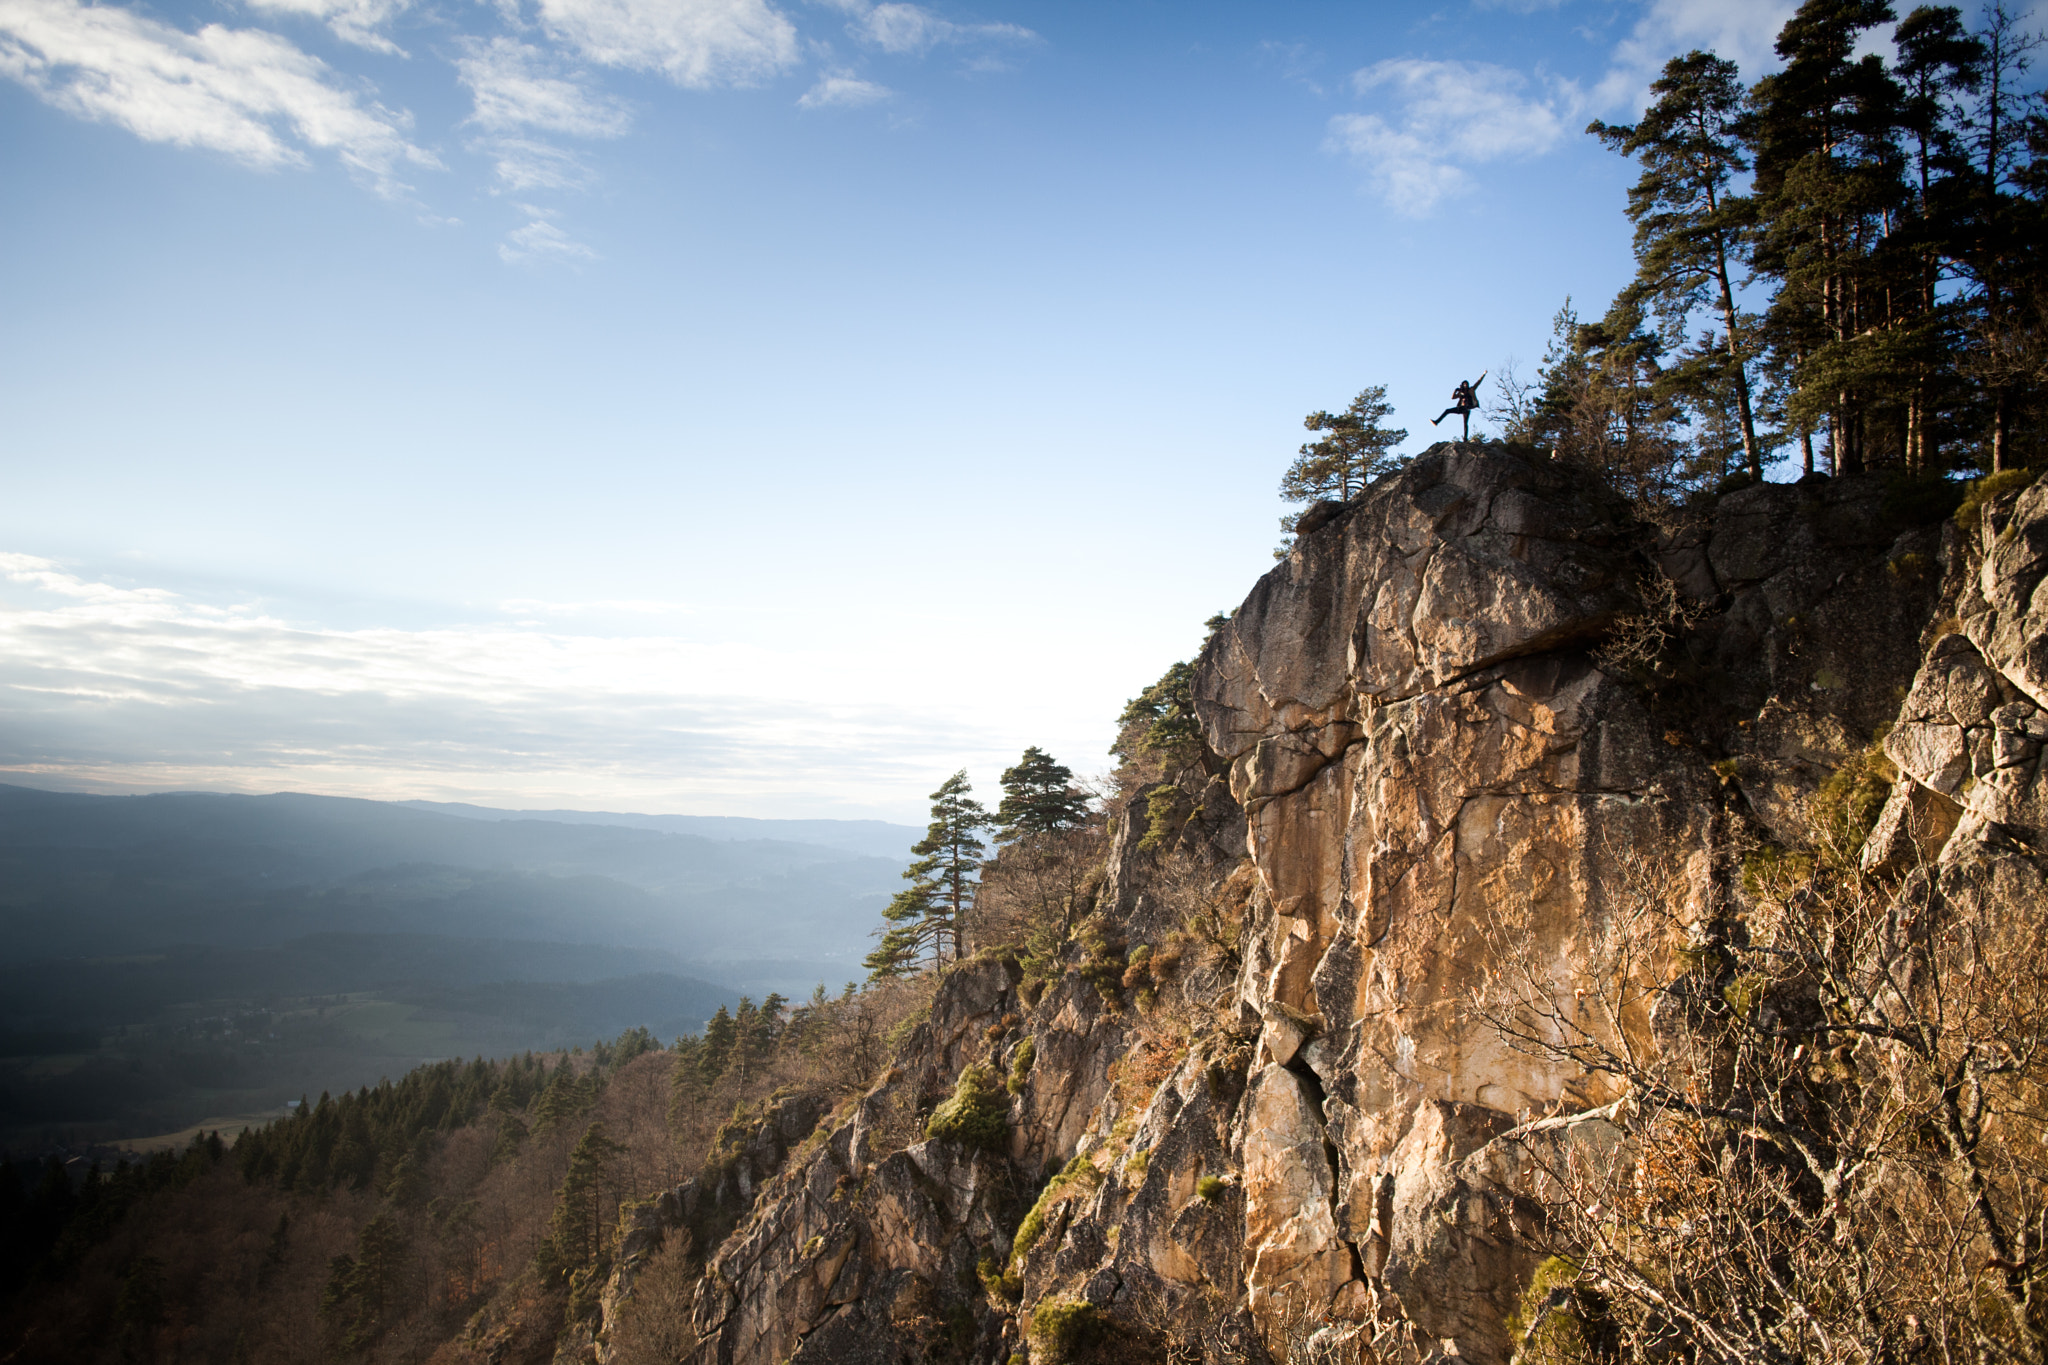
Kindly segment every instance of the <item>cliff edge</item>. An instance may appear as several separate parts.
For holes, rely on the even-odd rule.
[[[2036,897],[2048,824],[2048,484],[1993,499],[1966,530],[1873,475],[1729,492],[1684,525],[1650,526],[1585,473],[1496,445],[1443,444],[1346,504],[1326,506],[1204,649],[1194,687],[1207,753],[1176,793],[1147,788],[1124,808],[1050,946],[992,942],[948,973],[886,1076],[836,1110],[782,1106],[771,1157],[752,1165],[736,1228],[708,1249],[690,1310],[702,1365],[1081,1357],[1108,1344],[1124,1358],[1505,1360],[1514,1305],[1534,1270],[1531,1151],[1618,1140],[1602,1112],[1626,1094],[1613,1077],[1504,1041],[1476,1003],[1489,982],[1516,975],[1567,1001],[1588,989],[1620,904],[1650,885],[1676,909],[1658,953],[1675,954],[1739,908],[1745,858],[1809,843],[1822,784],[1882,743],[1893,781],[1858,856],[1873,871],[1928,877],[1967,861]],[[687,1225],[695,1184],[641,1211],[610,1301],[628,1292],[638,1259]],[[942,1103],[999,1115],[994,1139],[925,1135]],[[1654,1049],[1660,1022],[1646,1014],[1622,1029]]]

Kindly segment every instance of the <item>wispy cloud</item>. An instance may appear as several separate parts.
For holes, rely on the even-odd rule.
[[[825,74],[797,100],[799,107],[810,109],[860,107],[890,99],[893,92],[881,85],[843,72]]]
[[[494,174],[503,189],[518,193],[535,190],[572,191],[586,189],[592,178],[591,172],[573,152],[539,140],[522,138],[492,138],[472,145],[471,150],[481,152],[491,159]]]
[[[857,37],[892,54],[921,54],[939,45],[987,42],[1036,42],[1037,34],[1027,28],[1008,23],[960,23],[951,21],[920,5],[892,1],[867,7],[853,6],[856,16],[850,27]]]
[[[786,18],[763,0],[539,0],[539,18],[549,33],[599,64],[661,73],[678,85],[695,88],[753,83],[794,65],[798,58],[796,29]]]
[[[491,132],[531,129],[582,137],[605,138],[622,135],[630,125],[630,114],[620,102],[558,72],[543,50],[512,38],[500,37],[487,41],[469,40],[455,63],[460,81],[472,92],[473,108],[469,123]]]
[[[403,55],[400,48],[379,30],[410,6],[408,0],[245,0],[253,8],[277,14],[301,16],[323,23],[340,39],[357,46],[394,55]]]
[[[606,599],[594,601],[567,602],[536,599],[507,599],[499,604],[500,611],[517,618],[544,618],[622,616],[655,617],[693,614],[695,609],[687,604],[655,599]]]
[[[1256,51],[1261,64],[1278,70],[1282,78],[1319,96],[1326,92],[1315,73],[1323,60],[1323,54],[1306,44],[1267,40],[1260,43]]]
[[[499,256],[508,264],[551,260],[560,262],[596,259],[597,253],[587,246],[576,241],[553,222],[554,212],[522,203],[519,207],[528,217],[527,223],[511,232],[499,247]]]
[[[1329,144],[1362,164],[1391,208],[1411,216],[1424,216],[1446,198],[1467,191],[1472,183],[1468,168],[1505,157],[1539,155],[1558,145],[1566,135],[1578,103],[1576,91],[1563,84],[1531,96],[1529,78],[1509,68],[1476,62],[1394,59],[1362,69],[1351,78],[1356,93],[1388,101],[1387,113],[1340,114],[1329,122]]]
[[[570,191],[585,188],[593,177],[577,154],[532,135],[535,131],[587,138],[610,138],[622,135],[630,127],[631,115],[620,101],[592,90],[573,73],[563,73],[547,52],[507,36],[487,41],[470,39],[455,62],[459,81],[472,92],[473,109],[467,123],[486,134],[469,145],[471,150],[488,156],[501,187],[519,194],[536,190]],[[534,253],[521,250],[520,259]]]
[[[384,195],[399,195],[407,188],[396,177],[400,165],[439,167],[438,158],[408,141],[409,116],[358,97],[326,65],[275,34],[207,25],[191,35],[118,7],[80,4],[73,0],[0,0],[0,73],[20,82],[49,103],[74,115],[119,126],[146,140],[215,150],[262,169],[306,163],[305,148],[329,152]]]
[[[95,582],[35,556],[0,553],[0,772],[32,783],[310,790],[370,796],[532,801],[787,813],[790,808],[869,807],[919,793],[987,741],[942,708],[823,699],[811,685],[826,662],[746,645],[696,642],[667,634],[609,635],[489,623],[434,630],[339,630],[280,619],[254,604],[206,605],[167,591]],[[630,602],[551,605],[604,614],[669,606]]]

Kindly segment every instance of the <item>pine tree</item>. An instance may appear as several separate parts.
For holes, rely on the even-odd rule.
[[[2016,16],[1999,3],[1989,6],[1977,39],[1983,56],[1974,68],[1978,83],[1961,131],[1970,159],[1967,177],[1969,210],[1955,257],[1967,284],[1968,344],[1962,360],[1964,370],[1982,389],[1988,412],[1988,463],[1994,471],[2015,466],[2012,443],[2023,411],[2040,399],[2048,375],[2048,274],[2042,267],[2042,243],[2048,235],[2041,170],[2048,147],[2048,120],[2040,111],[2040,94],[2025,92],[2024,78],[2043,36],[2022,31]]]
[[[1300,446],[1297,460],[1284,472],[1280,489],[1283,500],[1308,504],[1321,500],[1348,500],[1361,492],[1368,483],[1402,463],[1389,452],[1407,438],[1407,430],[1385,428],[1379,424],[1393,412],[1382,384],[1362,390],[1341,414],[1318,410],[1305,416],[1304,426],[1322,438]],[[1298,511],[1282,517],[1282,529],[1292,535],[1301,515]]]
[[[895,897],[883,914],[886,927],[877,931],[880,943],[864,962],[874,980],[903,974],[926,957],[938,968],[959,957],[966,914],[972,907],[976,876],[985,847],[978,835],[990,825],[985,808],[970,798],[971,787],[964,769],[948,779],[932,796],[931,821],[924,839],[912,847],[916,859],[902,875],[913,885]]]
[[[1903,396],[1901,460],[1912,471],[1938,470],[1946,464],[1939,453],[1944,436],[1956,429],[1968,396],[1955,367],[1966,313],[1946,285],[1955,277],[1953,260],[1964,238],[1973,200],[1968,151],[1963,141],[1957,101],[1981,85],[1984,45],[1967,32],[1956,8],[1923,6],[1905,16],[1893,33],[1898,59],[1892,71],[1903,93],[1898,122],[1905,149],[1910,203],[1894,238],[1911,261],[1910,283],[1916,315],[1902,339],[1902,360],[1910,376]]]
[[[571,1074],[571,1069],[565,1058],[541,1092],[535,1112],[535,1128],[545,1129],[560,1121],[580,1114],[587,1105],[585,1090]]]
[[[1569,298],[1553,319],[1553,337],[1537,376],[1538,395],[1523,417],[1509,427],[1509,439],[1548,446],[1557,457],[1600,471],[1646,515],[1660,516],[1702,473],[1690,463],[1677,426],[1682,414],[1675,405],[1660,362],[1661,339],[1645,329],[1637,300],[1625,292],[1599,323],[1582,323]]]
[[[401,1299],[408,1270],[410,1245],[403,1230],[389,1213],[380,1213],[362,1228],[355,1253],[338,1255],[330,1262],[330,1277],[319,1304],[322,1315],[331,1318],[348,1318],[343,1343],[349,1351],[359,1351],[371,1344],[402,1311]]]
[[[1000,780],[1005,793],[996,813],[997,842],[1003,845],[1028,836],[1081,825],[1087,817],[1087,797],[1072,786],[1072,771],[1035,746],[1026,748],[1018,764],[1006,770]]]
[[[1110,751],[1128,764],[1150,757],[1159,761],[1170,775],[1185,769],[1198,759],[1203,737],[1192,699],[1194,668],[1191,662],[1175,662],[1160,679],[1129,701],[1119,717],[1119,734]]]
[[[1672,59],[1652,87],[1655,100],[1635,125],[1590,124],[1587,130],[1619,153],[1640,160],[1643,173],[1629,193],[1627,214],[1636,227],[1634,248],[1639,270],[1629,292],[1657,313],[1668,345],[1689,335],[1691,318],[1703,305],[1713,310],[1720,322],[1722,356],[1707,353],[1682,371],[1683,385],[1696,403],[1722,383],[1733,396],[1744,466],[1753,478],[1762,479],[1763,451],[1756,429],[1749,366],[1753,347],[1749,325],[1736,303],[1734,273],[1743,256],[1754,203],[1730,190],[1735,175],[1749,169],[1734,132],[1744,93],[1734,64],[1704,51]]]
[[[544,1277],[563,1282],[600,1275],[607,1267],[611,1162],[626,1147],[610,1139],[602,1120],[592,1122],[570,1154],[569,1167],[559,1192],[548,1235],[537,1255],[537,1264]]]
[[[735,1020],[722,1002],[712,1017],[706,1023],[702,1037],[702,1052],[700,1060],[704,1081],[707,1086],[724,1073],[733,1055],[738,1040],[738,1030]]]
[[[1894,17],[1883,0],[1807,0],[1780,31],[1775,48],[1787,65],[1752,88],[1747,132],[1754,152],[1758,229],[1754,258],[1758,272],[1780,282],[1764,323],[1792,381],[1786,414],[1802,431],[1824,423],[1837,471],[1861,470],[1871,443],[1870,410],[1910,387],[1910,366],[1902,366],[1897,331],[1906,318],[1898,306],[1918,292],[1898,289],[1903,253],[1887,236],[1905,202],[1904,162],[1893,137],[1905,97],[1877,55],[1855,55],[1864,34]]]
[[[915,971],[924,951],[923,927],[931,908],[932,884],[920,884],[897,894],[882,913],[885,926],[877,931],[878,945],[862,960],[872,982],[906,976]]]

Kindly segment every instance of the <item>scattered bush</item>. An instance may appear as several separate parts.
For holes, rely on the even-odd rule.
[[[1007,1148],[1009,1137],[1007,1103],[1002,1099],[993,1070],[985,1065],[973,1064],[962,1070],[952,1097],[937,1107],[926,1126],[925,1134],[928,1139],[952,1141],[968,1147],[998,1152]]]
[[[1881,738],[1847,760],[1821,784],[1813,800],[1809,819],[1821,842],[1823,858],[1838,862],[1853,858],[1875,824],[1896,779],[1896,770],[1882,749]]]
[[[1020,1094],[1035,1060],[1035,1040],[1028,1035],[1017,1046],[1012,1056],[1011,1065],[1006,1087],[1011,1094]]]
[[[1020,1266],[1034,1244],[1043,1233],[1048,1215],[1066,1191],[1077,1186],[1091,1188],[1100,1182],[1101,1174],[1085,1155],[1077,1155],[1047,1183],[1013,1237],[1011,1256],[1011,1267]]]
[[[1954,518],[1958,525],[1967,530],[1976,531],[1981,524],[1983,506],[2001,496],[2022,489],[2032,484],[2042,471],[2034,469],[2020,469],[1997,472],[1972,481],[1955,511]]]
[[[1886,571],[1892,577],[1908,581],[1916,581],[1927,576],[1933,567],[1932,561],[1924,554],[1908,552],[1886,561]]]
[[[1170,846],[1182,828],[1193,816],[1185,811],[1189,803],[1178,786],[1166,784],[1153,789],[1146,798],[1147,828],[1138,845],[1139,851],[1149,851]]]
[[[1540,1265],[1505,1322],[1515,1348],[1514,1359],[1527,1365],[1573,1365],[1594,1358],[1588,1347],[1573,1286],[1581,1271],[1578,1264],[1564,1257],[1552,1256]]]
[[[985,1253],[977,1260],[976,1275],[984,1290],[992,1300],[1003,1304],[1015,1303],[1021,1294],[1021,1281],[1006,1271],[1002,1262],[992,1253]]]
[[[1966,485],[1940,475],[1915,475],[1893,470],[1887,477],[1883,506],[1884,513],[1896,523],[1916,526],[1937,523],[1954,514],[1966,495]]]
[[[1205,1175],[1198,1180],[1196,1186],[1197,1196],[1206,1202],[1216,1202],[1223,1198],[1229,1187],[1229,1183],[1225,1178],[1212,1175]]]
[[[1079,926],[1084,955],[1079,970],[1082,978],[1092,984],[1104,1000],[1113,1005],[1120,1004],[1123,981],[1128,965],[1125,940],[1115,934],[1107,919],[1099,914],[1092,914]]]
[[[1076,1351],[1101,1336],[1107,1324],[1099,1309],[1087,1302],[1064,1296],[1055,1296],[1041,1301],[1033,1311],[1031,1325],[1035,1356],[1042,1352],[1045,1360],[1055,1362],[1067,1360]]]

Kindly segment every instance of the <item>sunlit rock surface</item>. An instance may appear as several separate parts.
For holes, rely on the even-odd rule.
[[[1245,919],[1240,962],[1185,974],[1166,988],[1199,1024],[1141,1093],[1131,1091],[1148,1015],[1069,972],[1027,1004],[1014,962],[978,961],[950,974],[892,1076],[798,1147],[709,1261],[696,1310],[704,1364],[894,1360],[928,1351],[998,1363],[1023,1347],[1032,1307],[1057,1295],[1094,1305],[1134,1337],[1174,1332],[1209,1359],[1307,1359],[1349,1336],[1368,1335],[1383,1358],[1504,1360],[1506,1315],[1532,1267],[1514,1235],[1533,1152],[1616,1142],[1602,1083],[1504,1047],[1468,1008],[1490,971],[1523,970],[1570,999],[1606,913],[1636,879],[1676,888],[1688,917],[1712,915],[1737,893],[1745,850],[1805,838],[1807,805],[1822,780],[1889,727],[1884,750],[1900,775],[1862,857],[1899,872],[2038,846],[2048,817],[2048,487],[1992,503],[1978,532],[1910,521],[1875,477],[1755,486],[1725,495],[1692,524],[1655,528],[1568,467],[1495,447],[1438,445],[1352,503],[1328,508],[1206,648],[1195,684],[1213,775],[1179,851]],[[905,1117],[948,1093],[963,1066],[985,1060],[1004,1074],[1027,1038],[1037,1055],[1011,1104],[1011,1151],[973,1154],[928,1141]],[[1159,943],[1174,921],[1134,819],[1117,829],[1095,905],[1131,942]],[[1045,1180],[1080,1154],[1091,1168],[1048,1199],[1038,1240],[1019,1261],[1020,1303],[983,1284]],[[1665,649],[1619,650],[1661,620],[1671,629]],[[1505,923],[1524,929],[1515,961],[1500,961]]]

